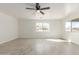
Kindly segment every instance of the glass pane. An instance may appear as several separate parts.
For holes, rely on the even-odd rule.
[[[42,31],[43,30],[45,32],[49,31],[49,24],[47,23],[43,23]]]
[[[65,21],[65,31],[69,31],[70,33],[71,29],[71,21],[67,21],[66,23]]]
[[[36,23],[36,31],[38,32],[42,32],[42,23]]]
[[[79,32],[79,22],[74,21],[73,23],[72,21],[72,31]]]

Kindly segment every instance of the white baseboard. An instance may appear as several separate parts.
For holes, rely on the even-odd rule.
[[[2,41],[0,43],[1,44],[11,41],[17,39],[17,38],[18,37],[14,38]]]

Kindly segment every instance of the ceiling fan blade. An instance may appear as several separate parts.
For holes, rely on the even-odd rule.
[[[42,8],[39,10],[46,10],[51,8],[49,7],[44,7],[46,8]]]
[[[40,13],[44,15],[44,12],[40,11]]]
[[[31,10],[35,10],[37,9],[31,8],[25,8]]]

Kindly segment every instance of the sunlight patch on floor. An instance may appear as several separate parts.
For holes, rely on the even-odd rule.
[[[58,39],[45,39],[49,41],[60,42],[68,42],[66,40]]]

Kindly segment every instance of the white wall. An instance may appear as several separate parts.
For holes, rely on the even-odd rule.
[[[79,45],[79,32],[67,32],[66,31],[65,36],[64,38],[68,40],[68,41]]]
[[[62,38],[62,21],[60,20],[32,20],[34,19],[30,20],[24,19],[20,19],[19,24],[19,37],[22,38]],[[35,23],[37,23],[38,22],[46,22],[50,24],[50,32],[36,32],[35,30],[36,26],[35,28]]]
[[[79,32],[74,32],[70,33],[69,39],[71,39],[71,43],[72,42],[79,45]]]
[[[16,19],[16,18],[13,17],[2,13],[0,13],[0,43],[6,42],[17,38],[18,36],[18,28],[17,25],[18,27],[18,23]]]

